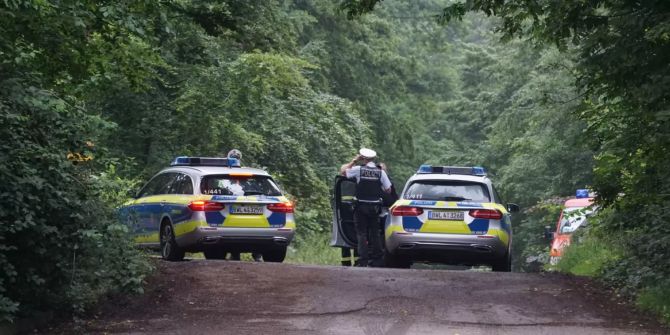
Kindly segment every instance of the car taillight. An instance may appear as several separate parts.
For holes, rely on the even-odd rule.
[[[204,200],[194,200],[196,201],[191,201],[188,206],[192,211],[220,211],[224,209],[225,208],[225,204],[217,202]]]
[[[497,210],[485,209],[474,209],[469,211],[469,214],[471,217],[485,219],[500,219],[502,218],[502,214],[501,212]]]
[[[268,204],[267,207],[271,212],[282,213],[293,213],[294,211],[294,207],[292,203],[290,202],[284,202],[282,203],[276,203]]]
[[[422,208],[406,206],[400,206],[393,208],[391,213],[395,216],[418,216],[422,214],[423,213],[423,209]]]

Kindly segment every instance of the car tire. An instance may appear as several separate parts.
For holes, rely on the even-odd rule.
[[[185,253],[181,248],[177,245],[172,225],[168,222],[166,222],[161,226],[160,241],[161,255],[163,259],[170,261],[180,261],[184,259]]]
[[[383,258],[385,267],[396,268],[402,268],[406,269],[410,268],[412,263],[410,259],[404,256],[394,255],[385,250]]]
[[[203,251],[205,258],[205,259],[222,260],[226,258],[226,253],[224,250],[220,249],[208,249],[210,250],[205,250]]]
[[[504,257],[497,261],[491,264],[492,270],[492,271],[497,272],[511,272],[511,254],[509,250],[508,250]]]
[[[262,257],[265,262],[271,262],[280,263],[284,261],[286,255],[287,249],[286,247],[282,247],[280,248],[272,249],[271,251],[267,251],[262,253]]]

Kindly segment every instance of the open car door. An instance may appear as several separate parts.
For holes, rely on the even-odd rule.
[[[334,183],[332,204],[333,212],[333,224],[332,231],[331,246],[343,248],[351,248],[355,249],[357,245],[357,241],[355,229],[353,212],[354,208],[354,198],[356,186],[355,180],[346,178],[342,176],[337,176]]]

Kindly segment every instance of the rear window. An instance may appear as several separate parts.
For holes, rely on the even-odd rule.
[[[487,188],[484,184],[473,182],[456,181],[434,180],[419,180],[413,182],[407,189],[404,195],[404,199],[417,200],[459,201],[490,202],[490,195]]]
[[[587,225],[587,218],[593,214],[593,209],[589,207],[569,207],[564,209],[560,224],[560,230],[561,234],[567,234],[572,233],[577,230],[581,226]]]
[[[257,175],[249,176],[213,175],[204,176],[201,182],[200,189],[202,194],[239,196],[252,195],[281,196],[281,192],[279,188],[272,179],[266,176],[259,176]]]

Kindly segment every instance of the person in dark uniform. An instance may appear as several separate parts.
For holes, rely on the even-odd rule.
[[[342,166],[340,173],[348,178],[356,180],[354,219],[357,238],[357,248],[359,255],[359,261],[358,266],[381,266],[383,261],[379,216],[383,202],[383,193],[391,192],[391,183],[386,172],[376,165],[374,161],[376,154],[374,150],[363,148],[352,161]],[[364,165],[357,165],[360,161]]]

